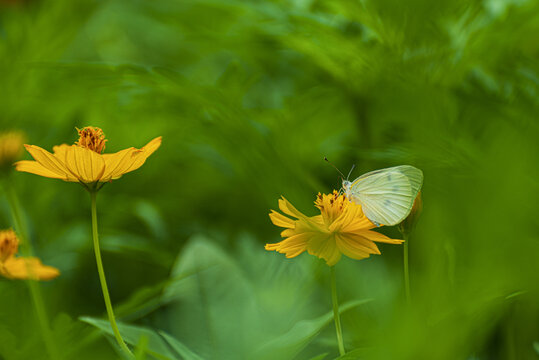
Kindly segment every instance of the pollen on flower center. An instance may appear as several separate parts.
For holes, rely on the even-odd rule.
[[[82,129],[77,129],[79,136],[78,141],[74,143],[81,147],[87,148],[95,152],[100,154],[104,151],[106,142],[105,135],[101,129],[97,127],[85,127]]]
[[[315,206],[320,210],[326,226],[329,226],[338,216],[342,214],[346,205],[348,205],[346,197],[342,194],[334,190],[331,194],[321,194],[319,193],[315,202]]]
[[[19,241],[15,234],[12,230],[4,230],[0,232],[0,263],[4,262],[18,252],[18,245]]]

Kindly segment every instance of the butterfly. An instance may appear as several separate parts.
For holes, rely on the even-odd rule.
[[[362,206],[365,216],[377,226],[382,224],[391,226],[399,224],[408,216],[412,209],[414,201],[421,188],[423,180],[423,174],[421,170],[409,165],[402,165],[393,167],[373,171],[362,175],[353,181],[343,180],[342,186],[347,198],[351,201]]]

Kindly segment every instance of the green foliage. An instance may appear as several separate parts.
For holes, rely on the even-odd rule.
[[[355,162],[358,168],[353,175],[392,165],[411,164],[424,170],[423,212],[410,241],[412,307],[405,305],[402,275],[402,246],[381,246],[382,255],[361,261],[342,260],[336,267],[341,304],[373,299],[342,314],[347,359],[535,359],[539,337],[538,184],[539,42],[539,3],[531,0],[436,1],[362,0],[254,0],[118,1],[0,0],[0,128],[25,130],[29,142],[51,150],[54,145],[76,141],[75,127],[100,126],[108,136],[107,153],[141,145],[162,134],[164,144],[139,170],[105,186],[97,198],[104,263],[113,303],[124,333],[139,359],[165,358],[174,359],[338,359],[336,339],[330,317],[329,271],[323,263],[305,254],[292,260],[264,251],[264,244],[280,241],[279,232],[266,217],[282,194],[303,212],[314,215],[314,195],[341,187],[338,174],[322,160],[325,155],[344,172]],[[118,359],[106,318],[90,238],[90,199],[80,186],[16,172],[11,177],[19,196],[34,249],[44,263],[58,267],[63,275],[51,282],[40,284],[55,340],[65,359]],[[47,359],[26,283],[0,279],[0,360]],[[0,197],[0,228],[14,227],[6,198]],[[380,231],[399,238],[395,228]]]

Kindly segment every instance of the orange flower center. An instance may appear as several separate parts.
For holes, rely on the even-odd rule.
[[[326,226],[328,226],[340,216],[343,212],[345,207],[348,201],[345,196],[334,190],[332,194],[321,194],[319,193],[315,202],[315,206],[320,210]]]
[[[79,139],[75,144],[81,147],[87,148],[91,150],[100,154],[104,151],[106,142],[105,135],[101,129],[97,127],[85,127],[82,129],[77,129],[79,135]]]
[[[19,241],[15,234],[12,230],[5,230],[0,232],[0,263],[2,263],[17,253],[18,249],[18,245]]]

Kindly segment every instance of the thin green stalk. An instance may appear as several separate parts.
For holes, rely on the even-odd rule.
[[[342,356],[346,354],[343,341],[342,329],[341,326],[338,301],[336,285],[335,267],[331,265],[330,269],[331,273],[331,290],[332,294],[333,310],[335,323],[336,333],[340,355]]]
[[[132,358],[133,354],[127,346],[122,337],[119,331],[115,318],[110,298],[105,275],[101,257],[98,233],[96,200],[97,192],[92,190],[91,195],[91,204],[92,226],[92,231],[95,254],[98,271],[103,294],[104,299],[109,320],[117,342],[122,349]]]
[[[46,349],[51,359],[61,359],[50,329],[48,316],[45,308],[39,284],[34,280],[28,280],[27,283],[31,296]],[[26,235],[26,229],[23,223],[20,208],[20,204],[16,193],[11,183],[7,180],[4,187],[13,219],[15,228],[21,241],[21,251],[23,255],[28,257],[33,255],[33,250],[29,239]]]
[[[403,251],[404,275],[405,291],[407,303],[409,306],[411,303],[411,296],[410,285],[409,270],[408,249],[409,238],[408,236],[403,234],[404,238],[404,249]]]

